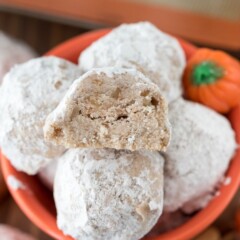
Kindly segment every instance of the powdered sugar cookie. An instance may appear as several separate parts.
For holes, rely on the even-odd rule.
[[[16,64],[24,62],[30,59],[35,57],[36,55],[32,49],[28,46],[21,42],[11,38],[7,36],[7,35],[0,31],[0,81],[0,85],[4,76],[10,69],[12,67]]]
[[[125,149],[135,150],[140,149],[165,150],[168,144],[170,135],[169,123],[167,117],[167,105],[161,95],[159,90],[156,85],[135,69],[128,69],[112,67],[110,68],[104,68],[94,69],[85,74],[75,81],[58,107],[50,115],[47,119],[44,129],[46,139],[69,148],[82,147]]]
[[[14,167],[29,174],[34,174],[51,160],[59,156],[64,152],[64,148],[44,141],[43,132],[43,126],[47,116],[58,104],[75,78],[80,76],[81,72],[77,66],[65,60],[54,57],[43,57],[34,59],[13,68],[5,77],[1,88],[0,115],[0,143],[2,151],[10,160]]]
[[[115,240],[120,239],[137,240],[144,236],[154,225],[161,214],[163,201],[163,159],[158,152],[138,151],[133,152],[124,150],[104,149],[71,149],[66,152],[59,162],[54,183],[54,194],[57,211],[57,220],[58,226],[66,235],[70,235],[77,240],[83,239],[94,240]]]
[[[1,240],[34,240],[34,238],[27,234],[22,232],[19,230],[10,226],[4,225],[5,224],[0,224],[0,235]]]
[[[172,126],[172,133],[171,142],[167,150],[164,154],[165,160],[165,177],[164,182],[165,198],[164,207],[166,211],[175,211],[176,209],[183,208],[188,212],[192,212],[206,206],[213,196],[212,193],[217,184],[221,181],[233,155],[236,147],[234,132],[231,127],[227,119],[210,109],[199,104],[183,100],[179,99],[169,105],[169,119]]]
[[[185,66],[185,57],[182,49],[177,40],[169,35],[162,32],[149,22],[139,22],[141,23],[128,24],[124,24],[114,29],[108,34],[92,44],[92,45],[82,52],[79,58],[79,65],[85,73],[93,68],[100,67],[118,66],[130,68],[135,68],[144,74],[158,86],[168,102],[170,102],[178,97],[182,94],[181,81],[182,72]]]

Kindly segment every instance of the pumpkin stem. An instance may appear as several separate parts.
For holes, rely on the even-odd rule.
[[[192,81],[194,85],[210,84],[213,83],[223,76],[224,72],[223,68],[220,67],[214,63],[210,61],[204,61],[194,67],[192,75]]]

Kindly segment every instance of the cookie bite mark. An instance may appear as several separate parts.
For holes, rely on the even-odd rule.
[[[165,150],[169,142],[170,134],[170,127],[167,115],[168,114],[167,105],[157,86],[142,74],[134,69],[130,69],[111,67],[110,68],[94,69],[85,74],[74,82],[65,97],[60,104],[47,118],[44,129],[45,139],[52,142],[69,148],[74,147],[81,147],[108,148],[137,150],[141,149],[156,150]]]

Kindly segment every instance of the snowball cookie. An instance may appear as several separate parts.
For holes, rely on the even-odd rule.
[[[56,171],[59,159],[59,158],[52,161],[42,169],[39,171],[38,176],[42,182],[49,190],[53,190],[53,185]]]
[[[185,58],[183,50],[177,40],[169,35],[162,32],[149,22],[139,22],[141,23],[129,24],[124,24],[114,29],[108,34],[95,42],[82,53],[79,58],[79,65],[83,71],[87,71],[95,67],[105,67],[117,65],[129,68],[135,68],[142,72],[158,86],[168,102],[172,101],[182,94],[181,78],[185,64]]]
[[[24,62],[36,56],[36,55],[32,49],[23,43],[9,37],[7,35],[0,31],[0,81],[0,85],[4,76],[10,69],[15,64]]]
[[[83,147],[124,149],[137,150],[142,149],[161,150],[165,150],[169,142],[170,134],[170,128],[168,120],[168,114],[167,105],[156,85],[135,69],[129,69],[123,68],[111,67],[91,70],[75,81],[57,108],[50,115],[47,119],[44,129],[46,139],[69,148]]]
[[[34,240],[34,238],[27,234],[22,232],[19,230],[10,226],[4,225],[5,224],[0,224],[0,239],[3,240]]]
[[[166,152],[162,154],[165,156],[164,178],[165,176],[164,189],[165,192],[164,211],[174,211],[187,205],[189,213],[198,210],[207,204],[211,199],[212,193],[217,185],[222,179],[236,148],[235,135],[227,119],[210,109],[200,104],[179,99],[170,104],[169,109],[169,118],[172,125],[172,135],[171,142]],[[202,200],[200,202],[200,196]]]
[[[30,174],[34,174],[51,160],[61,155],[66,150],[62,147],[51,144],[44,141],[43,131],[43,127],[46,117],[58,104],[63,97],[73,80],[80,76],[80,71],[77,66],[65,60],[54,57],[41,57],[16,66],[5,76],[0,92],[1,99],[0,104],[0,145],[3,153],[8,157],[15,168]]]
[[[90,240],[136,240],[142,237],[154,226],[162,212],[163,198],[163,159],[158,152],[138,151],[133,152],[126,150],[102,149],[71,149],[63,156],[59,162],[54,183],[54,194],[57,211],[57,222],[58,226],[65,234],[70,235],[77,240],[87,239]]]

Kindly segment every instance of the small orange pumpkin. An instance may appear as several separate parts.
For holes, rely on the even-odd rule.
[[[186,98],[187,98],[193,101],[199,102],[221,113],[227,113],[231,109],[240,103],[240,64],[237,59],[235,59],[229,55],[222,51],[217,51],[205,48],[197,50],[188,62],[183,76],[183,84]]]

